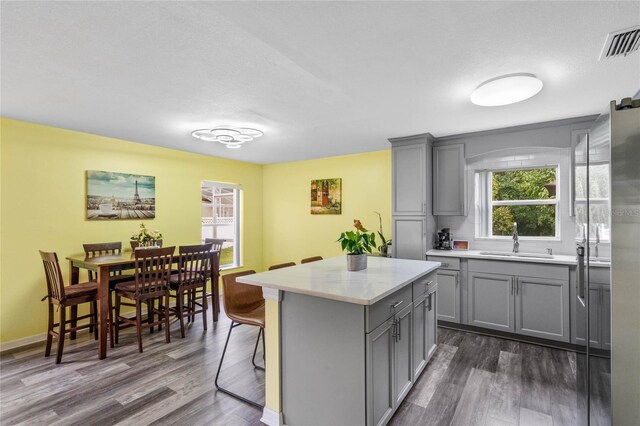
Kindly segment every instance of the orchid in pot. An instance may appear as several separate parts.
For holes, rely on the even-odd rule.
[[[392,244],[392,240],[390,237],[387,241],[383,233],[382,221],[380,212],[374,211],[378,216],[379,218],[379,231],[377,232],[381,240],[381,244],[378,248],[379,252],[382,257],[388,257],[389,255],[388,250]]]
[[[360,220],[354,219],[354,223],[355,231],[347,231],[342,233],[337,241],[341,244],[342,250],[347,252],[347,269],[350,271],[356,271],[366,269],[367,265],[367,253],[371,253],[376,246],[375,239],[375,233],[370,233],[362,224]]]

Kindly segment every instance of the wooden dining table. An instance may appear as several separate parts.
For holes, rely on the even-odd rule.
[[[100,360],[106,358],[107,352],[107,336],[109,312],[109,277],[113,271],[121,271],[135,269],[135,259],[134,252],[126,251],[119,254],[108,254],[88,257],[85,253],[66,257],[70,264],[70,281],[71,285],[79,283],[79,270],[84,269],[96,272],[98,292],[98,355]],[[212,265],[211,288],[213,316],[213,320],[217,322],[220,309],[219,298],[219,251],[212,251]],[[181,255],[177,254],[173,256],[173,263],[178,263]],[[77,317],[77,306],[76,312],[72,312],[72,318]],[[75,339],[75,332],[70,337]]]

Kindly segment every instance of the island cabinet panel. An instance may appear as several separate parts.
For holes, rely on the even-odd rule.
[[[412,285],[408,285],[391,294],[374,304],[365,308],[365,327],[367,332],[368,332],[374,329],[380,324],[398,313],[406,307],[412,304]]]
[[[471,325],[498,330],[509,332],[515,332],[514,321],[514,298],[513,277],[495,274],[490,274],[474,272],[469,272],[468,306],[468,323]]]
[[[437,348],[437,320],[436,316],[437,308],[437,285],[433,285],[429,290],[427,297],[426,316],[426,337],[427,359],[427,363],[432,358]]]
[[[395,354],[395,319],[390,319],[379,326],[366,336],[367,358],[367,425],[383,425],[387,423],[393,414],[395,405],[394,382]],[[340,395],[344,392],[336,392]]]
[[[534,278],[517,277],[515,282],[516,292],[516,333],[536,337],[566,342],[570,342],[569,311],[569,290],[568,281]]]
[[[413,351],[414,381],[417,379],[427,365],[428,354],[427,341],[427,301],[428,303],[426,292],[421,295],[417,296],[414,295],[414,322]]]
[[[395,350],[395,392],[396,408],[402,402],[412,387],[414,374],[413,374],[412,351],[413,329],[413,307],[411,304],[396,315]]]

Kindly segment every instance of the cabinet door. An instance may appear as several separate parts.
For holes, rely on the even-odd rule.
[[[426,215],[426,189],[427,181],[426,176],[427,142],[418,144],[393,147],[392,152],[392,164],[393,168],[392,175],[392,215]]]
[[[438,270],[437,276],[438,292],[437,316],[438,320],[460,323],[461,318],[460,311],[460,298],[459,275],[459,271]]]
[[[437,321],[436,317],[437,303],[437,290],[433,289],[427,296],[426,323],[425,327],[426,333],[425,341],[426,339],[427,356],[426,360],[429,361],[437,349]]]
[[[509,276],[470,272],[468,286],[468,324],[476,326],[510,332],[514,332],[514,282],[513,277]],[[442,289],[438,284],[439,306],[442,307]]]
[[[601,341],[601,345],[602,349],[611,350],[611,312],[610,285],[603,285],[601,288],[601,304],[599,314],[600,312],[601,326],[600,331]]]
[[[426,259],[426,216],[417,217],[401,216],[392,218],[393,226],[393,258],[420,260]]]
[[[516,333],[531,336],[566,342],[570,342],[569,313],[569,286],[568,281],[547,279],[517,277],[516,282]]]
[[[601,337],[600,326],[601,322],[599,308],[600,310],[600,301],[601,295],[600,286],[592,286],[589,291],[589,304],[590,308],[589,312],[590,336],[590,347],[595,348],[601,348]],[[574,318],[576,322],[574,329],[575,329],[575,339],[574,343],[584,345],[584,343],[586,332],[585,317],[586,319],[585,307],[580,304],[577,300],[577,298],[573,298],[574,305],[577,312]]]
[[[390,319],[366,335],[367,362],[366,366],[367,382],[367,425],[385,425],[393,414],[395,398],[394,387],[394,369],[395,323],[395,319]]]
[[[427,339],[428,333],[427,310],[428,296],[423,293],[422,295],[417,297],[414,303],[413,334],[413,359],[414,383],[426,366],[428,358],[428,352]]]
[[[412,387],[414,373],[412,360],[413,316],[413,306],[411,304],[396,314],[395,361],[395,394],[396,408],[401,403]]]
[[[449,145],[437,146],[433,148],[433,215],[466,215],[466,188],[464,147],[463,143],[454,145]]]

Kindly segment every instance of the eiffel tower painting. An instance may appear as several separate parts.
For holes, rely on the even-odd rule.
[[[87,220],[150,219],[155,217],[155,177],[142,175],[101,171],[87,171]]]

